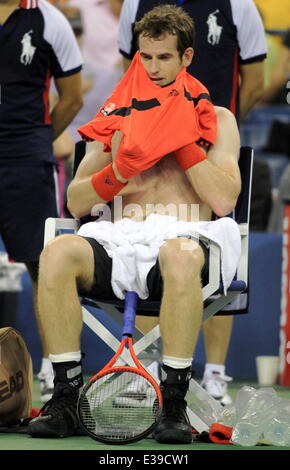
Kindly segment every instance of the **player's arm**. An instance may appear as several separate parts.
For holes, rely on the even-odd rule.
[[[200,149],[204,154],[204,158],[197,160],[195,156],[192,157],[193,164],[191,167],[189,162],[185,171],[188,178],[202,202],[208,205],[216,215],[222,217],[227,215],[234,209],[241,187],[241,182],[238,162],[238,158],[240,146],[240,139],[235,117],[231,112],[224,108],[215,107],[217,115],[217,137],[216,142],[210,149],[207,154],[204,150]]]
[[[81,73],[79,72],[68,76],[56,79],[54,80],[59,97],[57,103],[52,110],[51,115],[51,119],[53,131],[53,141],[65,130],[82,106],[83,105],[81,79]]]
[[[262,97],[264,90],[264,61],[259,62],[240,65],[240,113],[241,119],[244,119],[254,106]]]
[[[69,22],[59,9],[53,8],[45,3],[40,7],[44,15],[44,40],[50,45],[49,64],[49,71],[54,80],[58,95],[57,103],[53,107],[50,116],[52,122],[53,134],[54,141],[64,130],[72,120],[82,106],[83,102],[82,93],[81,73],[83,58],[72,28]]]
[[[103,193],[102,187],[103,181],[100,177],[108,168],[112,168],[112,157],[116,152],[119,146],[122,135],[120,132],[116,132],[112,139],[112,152],[103,152],[103,143],[96,141],[87,143],[87,150],[85,155],[78,167],[75,175],[68,187],[67,195],[68,203],[68,208],[72,215],[77,218],[90,214],[93,207],[97,204],[105,203],[114,198],[102,197]],[[120,183],[120,189],[116,190],[116,194],[120,194],[122,190],[126,185]],[[113,174],[112,178],[118,178]],[[112,187],[110,184],[109,191]]]
[[[239,52],[239,68],[240,90],[240,111],[242,120],[247,114],[260,99],[264,88],[264,61],[267,55],[267,47],[263,22],[256,6],[254,0],[231,0],[233,22],[236,28],[236,32]]]
[[[120,54],[123,56],[123,68],[125,73],[130,65],[135,53],[138,48],[136,42],[136,38],[133,32],[133,25],[136,20],[137,11],[139,2],[135,0],[124,0],[122,6],[121,12],[119,20],[118,31],[118,46]]]

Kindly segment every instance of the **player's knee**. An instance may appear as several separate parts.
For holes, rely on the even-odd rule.
[[[197,242],[193,240],[182,238],[168,240],[161,246],[159,254],[160,265],[163,276],[172,277],[176,280],[184,281],[200,275],[204,262],[204,257],[203,250]]]
[[[76,267],[81,263],[82,255],[82,246],[80,238],[72,235],[62,235],[57,237],[48,243],[43,250],[40,257],[40,262],[39,271],[42,276],[49,277],[54,277],[59,274],[63,275],[67,272],[73,274]]]

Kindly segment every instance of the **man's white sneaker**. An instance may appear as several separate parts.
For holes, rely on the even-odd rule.
[[[207,375],[205,375],[202,380],[201,385],[207,392],[224,406],[232,404],[232,400],[230,396],[227,392],[228,382],[232,381],[232,377],[227,376],[222,374],[218,373],[214,373]]]
[[[40,386],[40,399],[42,403],[46,403],[49,399],[50,400],[53,394],[54,390],[54,377],[53,373],[50,372],[52,371],[40,371],[38,375],[37,376],[39,380]]]
[[[146,382],[142,382],[138,379],[132,381],[127,387],[124,391],[115,396],[112,402],[114,406],[119,407],[138,407],[149,406],[154,400],[156,396],[151,387],[147,386]]]

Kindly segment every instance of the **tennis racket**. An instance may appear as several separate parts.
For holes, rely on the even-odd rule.
[[[113,357],[102,370],[88,380],[80,394],[78,402],[78,415],[81,425],[86,433],[92,438],[103,443],[116,444],[124,444],[137,441],[149,435],[158,423],[162,413],[162,396],[157,383],[141,365],[134,352],[132,340],[135,324],[136,309],[138,298],[136,292],[127,292],[125,299],[121,344]],[[139,405],[132,404],[132,398],[127,390],[132,384],[136,390],[147,390],[143,400],[140,394]],[[117,363],[126,345],[128,345],[129,359],[133,366],[122,366]],[[116,402],[122,403],[116,406]]]

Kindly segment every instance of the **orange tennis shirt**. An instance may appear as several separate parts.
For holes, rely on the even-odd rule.
[[[181,69],[173,83],[160,87],[150,80],[140,60],[140,55],[137,51],[130,67],[113,92],[93,119],[78,129],[81,136],[84,140],[91,141],[97,140],[104,143],[104,151],[111,151],[111,138],[117,129],[123,133],[121,144],[123,153],[134,156],[147,155],[153,163],[168,154],[190,143],[199,142],[206,144],[214,144],[216,139],[216,114],[207,89],[196,79],[186,72],[185,66]]]

